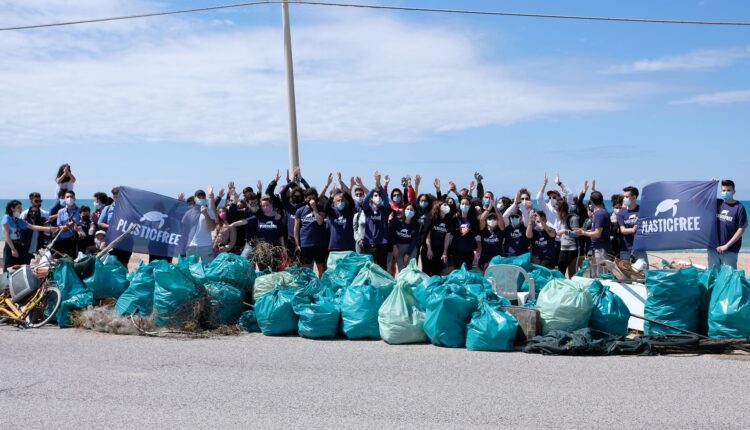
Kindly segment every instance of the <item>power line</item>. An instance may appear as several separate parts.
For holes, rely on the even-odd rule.
[[[413,7],[364,4],[355,4],[289,0],[289,4],[331,7],[354,8],[417,12],[512,17],[596,21],[659,24],[699,25],[714,26],[750,26],[750,22],[730,21],[708,21],[686,20],[612,17],[529,13],[452,9],[427,8]],[[187,9],[131,15],[91,19],[42,24],[0,28],[1,31],[23,30],[84,24],[144,18],[162,16],[203,12],[234,8],[250,7],[269,4],[282,4],[282,0],[270,0],[266,1],[259,1],[227,4],[208,7]]]

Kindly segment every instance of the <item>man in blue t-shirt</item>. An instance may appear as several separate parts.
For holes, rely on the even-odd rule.
[[[594,262],[609,260],[609,254],[612,250],[610,237],[611,231],[611,225],[610,216],[604,205],[603,195],[598,191],[593,191],[590,198],[590,202],[593,207],[593,214],[591,220],[591,230],[585,230],[580,228],[575,231],[577,235],[587,237],[591,239],[591,247],[593,250]]]
[[[744,206],[738,201],[734,200],[735,185],[732,180],[724,179],[721,183],[721,197],[717,202],[717,242],[719,246],[715,249],[708,249],[708,261],[709,267],[719,267],[722,265],[727,265],[737,269],[738,256],[742,243],[742,236],[747,226],[747,216]]]
[[[623,188],[623,206],[617,214],[617,220],[622,236],[622,245],[619,258],[633,262],[633,268],[637,270],[647,270],[648,266],[648,259],[646,251],[633,251],[634,240],[637,230],[637,226],[638,216],[640,208],[637,202],[639,194],[639,190],[631,186]]]

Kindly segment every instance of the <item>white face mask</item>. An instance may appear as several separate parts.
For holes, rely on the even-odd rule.
[[[549,205],[554,208],[556,208],[557,204],[558,203],[556,198],[550,198],[549,201]]]
[[[17,218],[21,216],[22,211],[20,210],[15,210],[14,213],[15,217],[17,217]]]
[[[498,221],[496,220],[489,220],[488,219],[487,224],[490,228],[490,229],[494,229],[498,225]]]
[[[631,200],[628,198],[624,198],[623,201],[623,207],[629,207],[631,203]]]
[[[374,204],[379,206],[381,203],[381,197],[379,196],[373,196],[371,200]]]
[[[71,207],[75,205],[75,198],[71,197],[69,197],[65,199],[65,202],[68,207]]]
[[[440,210],[443,215],[447,215],[450,211],[450,207],[447,205],[442,205],[440,209]]]
[[[104,240],[96,239],[95,240],[95,245],[98,249],[102,248],[105,242]]]
[[[104,204],[100,203],[101,202],[96,202],[95,204],[95,208],[98,210],[104,207]]]

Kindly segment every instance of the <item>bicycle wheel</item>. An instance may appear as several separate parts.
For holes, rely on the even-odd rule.
[[[35,308],[26,316],[25,320],[29,328],[38,328],[43,326],[53,319],[61,303],[61,294],[58,288],[54,287],[48,287],[39,305]]]

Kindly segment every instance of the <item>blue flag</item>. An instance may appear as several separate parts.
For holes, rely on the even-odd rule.
[[[697,249],[715,248],[717,240],[716,228],[717,210],[716,183],[709,181],[672,181],[670,182],[658,182],[647,185],[643,190],[638,218],[636,235],[634,241],[634,250],[641,251],[662,250]]]
[[[187,246],[195,233],[200,215],[199,207],[189,205],[183,201],[146,191],[128,187],[122,186],[115,204],[106,239],[109,244],[134,224],[136,228],[115,247],[121,250],[160,256],[175,257],[185,253]]]

